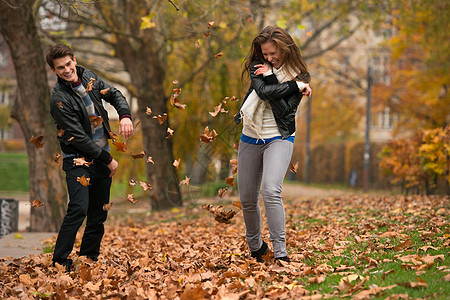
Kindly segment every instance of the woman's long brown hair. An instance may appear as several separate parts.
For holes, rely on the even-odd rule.
[[[302,82],[310,82],[310,75],[307,69],[307,65],[301,55],[300,49],[291,36],[285,29],[277,26],[266,26],[253,40],[250,51],[244,62],[244,68],[242,72],[241,77],[243,80],[249,76],[249,70],[250,64],[253,60],[258,59],[265,63],[269,63],[264,58],[261,49],[261,44],[268,42],[272,42],[281,52],[284,58],[284,67],[286,70],[293,78],[298,77]]]

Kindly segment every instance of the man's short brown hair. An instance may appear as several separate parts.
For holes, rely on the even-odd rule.
[[[50,48],[47,53],[46,58],[48,65],[53,69],[54,69],[54,65],[53,61],[56,59],[61,58],[69,55],[72,60],[74,56],[74,53],[72,49],[67,45],[62,43],[58,43]]]

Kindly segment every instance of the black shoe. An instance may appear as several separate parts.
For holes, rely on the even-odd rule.
[[[70,272],[72,265],[73,262],[72,259],[66,259],[66,260],[62,262],[58,261],[53,261],[53,263],[52,264],[54,268],[55,266],[56,262],[57,263],[65,267],[65,272],[68,273]]]
[[[277,261],[281,260],[286,262],[289,263],[291,262],[288,256],[283,256],[285,257],[281,257],[275,258],[275,261]]]
[[[251,257],[252,257],[256,258],[257,262],[264,262],[262,256],[267,254],[269,251],[268,245],[263,241],[263,243],[260,249],[256,251],[252,252],[251,253]]]

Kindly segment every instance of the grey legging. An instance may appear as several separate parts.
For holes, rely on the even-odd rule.
[[[238,184],[244,219],[246,226],[246,238],[251,252],[259,250],[262,245],[261,230],[261,215],[258,201],[260,189],[263,197],[271,240],[276,258],[287,256],[285,237],[285,214],[283,202],[281,196],[282,183],[289,165],[293,150],[293,143],[286,140],[277,139],[266,144],[260,145],[249,144],[241,141],[239,146],[238,157]]]

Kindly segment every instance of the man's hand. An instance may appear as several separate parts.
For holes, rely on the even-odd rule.
[[[124,117],[126,118],[121,119],[119,123],[119,134],[122,134],[123,137],[127,139],[133,135],[134,129],[132,122],[130,118]]]
[[[113,160],[106,166],[110,169],[111,172],[110,177],[114,176],[114,174],[115,174],[118,167],[118,163],[115,159],[111,159]]]

